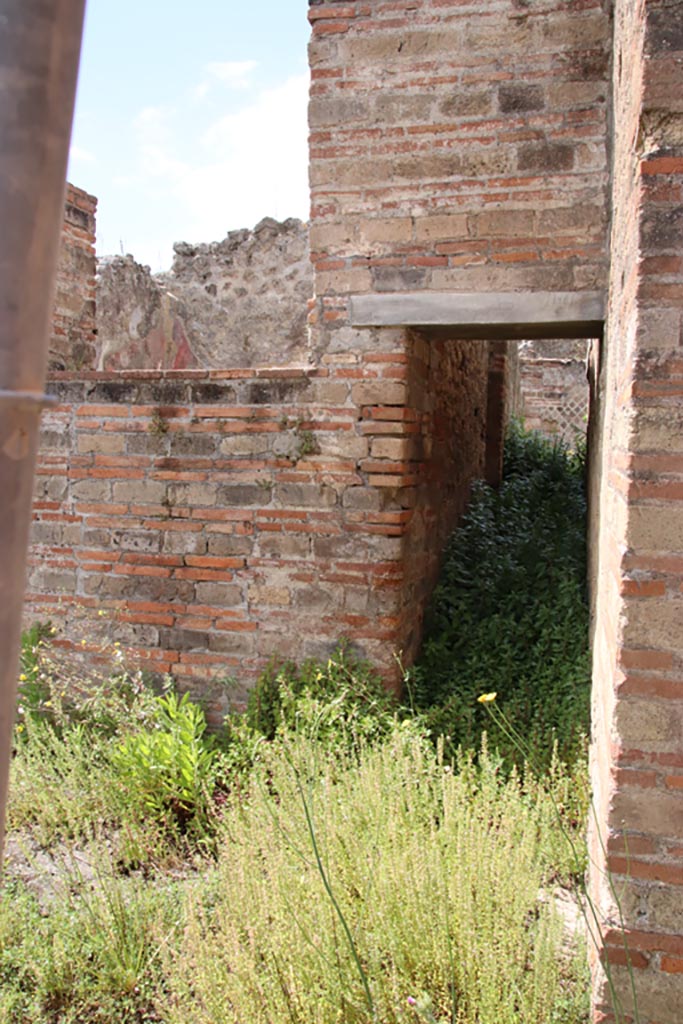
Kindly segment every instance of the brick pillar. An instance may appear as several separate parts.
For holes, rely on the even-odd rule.
[[[95,237],[97,198],[67,183],[65,202],[64,218],[57,272],[51,336],[49,346],[49,368],[59,370],[94,369],[96,332],[95,313],[95,280],[96,270]]]
[[[592,772],[595,812],[591,841],[592,892],[602,918],[605,942],[602,954],[610,963],[613,981],[628,1020],[635,1017],[626,960],[629,955],[635,980],[640,1024],[679,1024],[683,1016],[683,488],[683,365],[681,342],[683,307],[683,112],[683,3],[654,0],[620,0],[615,4],[613,221],[611,251],[611,280],[605,342],[604,392],[601,397],[602,438],[594,657]],[[594,963],[594,1020],[615,1021],[609,988],[602,970]],[[620,894],[623,929],[613,892]]]

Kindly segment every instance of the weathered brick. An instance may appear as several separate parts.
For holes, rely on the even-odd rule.
[[[303,507],[328,508],[334,506],[337,502],[337,491],[329,485],[281,483],[276,486],[275,493],[275,500],[278,505],[292,508]]]

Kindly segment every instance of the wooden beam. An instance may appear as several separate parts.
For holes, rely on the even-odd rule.
[[[404,326],[417,328],[428,335],[452,338],[479,338],[496,340],[520,338],[599,337],[602,333],[604,318],[604,296],[600,292],[407,292],[403,293],[379,293],[352,296],[350,300],[350,318],[353,326],[361,327]]]

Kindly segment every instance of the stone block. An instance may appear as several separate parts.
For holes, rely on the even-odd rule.
[[[209,534],[205,539],[204,535],[200,535],[202,543],[207,545],[207,550],[209,555],[222,557],[226,556],[243,555],[247,555],[252,552],[254,544],[253,538],[231,534],[218,533],[216,534]],[[198,554],[203,552],[196,550]]]
[[[443,214],[416,218],[415,225],[415,236],[417,241],[437,241],[458,239],[467,237],[468,231],[468,216],[462,212],[457,214]]]
[[[359,234],[362,243],[370,244],[379,243],[406,243],[411,241],[413,236],[413,221],[411,217],[400,217],[388,218],[381,217],[364,220],[359,226]]]
[[[360,381],[352,386],[351,395],[353,402],[359,406],[391,405],[398,406],[405,405],[407,396],[406,383],[399,381],[381,380]]]
[[[163,502],[167,493],[167,485],[161,482],[144,480],[136,481],[122,481],[114,482],[112,489],[113,498],[115,502],[127,502],[137,504],[157,504]]]
[[[258,548],[261,558],[304,559],[310,557],[311,551],[311,540],[308,536],[294,535],[288,535],[266,532],[258,537]]]
[[[543,142],[523,144],[518,148],[517,159],[517,166],[520,171],[547,173],[572,169],[574,165],[574,146],[566,143],[553,143]]]
[[[388,459],[396,461],[410,460],[413,457],[415,445],[413,440],[409,438],[394,438],[381,437],[372,439],[370,454],[372,458],[383,459]]]
[[[243,604],[244,600],[241,586],[236,584],[216,582],[201,582],[196,585],[196,600],[198,604],[211,605],[217,608],[232,608]]]
[[[216,505],[217,499],[217,489],[215,484],[193,483],[173,483],[168,486],[167,498],[171,506],[186,507],[212,507]]]
[[[182,530],[165,531],[162,535],[161,549],[164,554],[194,555],[204,555],[207,550],[207,541],[203,532],[191,532]]]
[[[158,530],[116,530],[111,531],[109,542],[112,548],[136,552],[158,552],[160,548],[160,535]]]
[[[216,499],[215,503],[226,508],[255,505],[262,506],[270,503],[270,493],[268,489],[255,483],[220,485],[217,489]]]
[[[307,507],[322,508],[329,508],[337,504],[337,492],[333,486],[318,484],[278,483],[275,489],[275,504],[285,508]]]
[[[683,550],[683,508],[679,508],[677,503],[665,506],[642,505],[630,508],[627,539],[630,547],[637,553],[646,551],[657,552],[677,552]]]
[[[125,438],[123,434],[117,434],[112,432],[106,433],[102,432],[92,434],[80,432],[77,437],[77,451],[80,453],[119,454],[123,453],[125,449]]]
[[[286,587],[268,586],[254,584],[248,587],[248,599],[250,603],[257,606],[276,607],[285,607],[289,605],[291,600],[290,593]]]
[[[95,502],[108,502],[112,496],[112,485],[110,480],[95,478],[93,479],[84,479],[73,482],[70,489],[70,496],[74,501]],[[114,484],[114,490],[116,487],[131,488],[131,483],[127,482],[123,484],[119,483]],[[64,487],[63,497],[66,496],[65,481],[60,481],[60,485]],[[116,495],[114,501],[126,500]]]
[[[545,105],[544,88],[538,84],[512,83],[498,86],[498,102],[501,113],[525,113],[542,110]]]
[[[346,488],[342,496],[342,503],[343,507],[355,510],[370,511],[380,511],[384,506],[383,494],[380,489],[360,486]]]

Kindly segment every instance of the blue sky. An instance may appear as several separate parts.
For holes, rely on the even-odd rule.
[[[127,252],[156,270],[170,267],[173,241],[210,241],[223,238],[229,229],[252,226],[263,217],[308,216],[306,99],[308,86],[306,47],[309,33],[306,0],[259,0],[259,4],[225,0],[88,0],[68,180],[98,196],[98,255]]]

